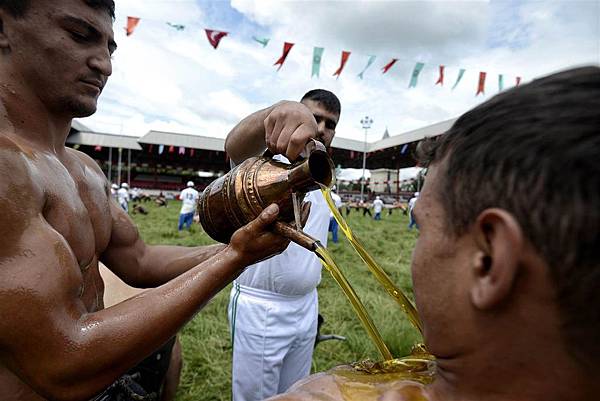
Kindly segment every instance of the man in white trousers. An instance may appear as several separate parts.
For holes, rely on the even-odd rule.
[[[259,400],[286,391],[291,385],[309,374],[317,328],[318,304],[316,288],[321,278],[321,265],[316,255],[291,242],[287,249],[279,255],[249,267],[234,281],[228,311],[232,335],[233,349],[232,384],[233,401],[250,401]],[[225,147],[233,163],[239,163],[250,157],[260,155],[267,147],[280,160],[286,162],[296,160],[308,142],[315,139],[329,147],[334,136],[341,108],[338,98],[329,91],[318,89],[307,92],[300,102],[283,101],[246,117],[228,135]],[[329,226],[329,211],[326,202],[319,190],[308,193],[304,201],[311,201],[310,213],[303,230],[326,246]]]

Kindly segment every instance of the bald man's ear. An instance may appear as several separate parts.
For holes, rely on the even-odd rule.
[[[475,255],[472,263],[474,278],[470,294],[473,305],[477,308],[483,310],[492,309],[507,299],[510,295],[517,276],[524,247],[522,230],[515,218],[503,209],[491,208],[480,213],[473,227],[473,232],[478,250]]]

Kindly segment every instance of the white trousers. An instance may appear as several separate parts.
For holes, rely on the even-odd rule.
[[[232,387],[233,401],[258,401],[286,391],[294,383],[310,374],[314,344],[317,330],[318,302],[316,289],[305,296],[286,296],[233,283],[228,311],[233,346]]]

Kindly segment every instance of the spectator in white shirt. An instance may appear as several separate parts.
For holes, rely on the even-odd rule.
[[[199,196],[199,192],[194,189],[194,182],[188,180],[187,184],[187,188],[182,191],[179,197],[182,202],[182,207],[180,211],[179,221],[178,226],[178,230],[181,231],[185,225],[186,229],[190,229],[193,219],[196,208],[196,206]]]

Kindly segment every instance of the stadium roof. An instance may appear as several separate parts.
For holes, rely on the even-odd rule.
[[[176,133],[157,131],[152,130],[145,135],[138,139],[140,143],[192,148],[206,150],[224,151],[224,146],[225,140],[222,138],[216,138],[194,135]]]
[[[224,151],[225,139],[195,135],[151,130],[140,138],[131,136],[108,134],[94,132],[84,125],[75,120],[72,124],[73,132],[67,139],[67,143],[130,149],[141,150],[140,144],[150,144],[181,147],[191,148],[203,150]],[[424,138],[442,134],[450,128],[457,119],[451,119],[411,131],[381,139],[367,144],[366,152],[375,152],[418,141]],[[365,142],[336,136],[331,144],[333,148],[358,152],[363,152],[365,148]]]
[[[128,149],[135,150],[142,150],[142,148],[138,142],[138,138],[132,136],[118,135],[85,131],[78,131],[74,123],[71,127],[76,131],[67,137],[66,143],[93,146],[97,146]],[[82,124],[81,127],[85,127]]]
[[[454,123],[457,119],[450,119],[434,124],[404,133],[379,140],[368,145],[368,151],[371,152],[385,149],[421,140],[427,137],[431,137],[439,135],[447,131]]]

